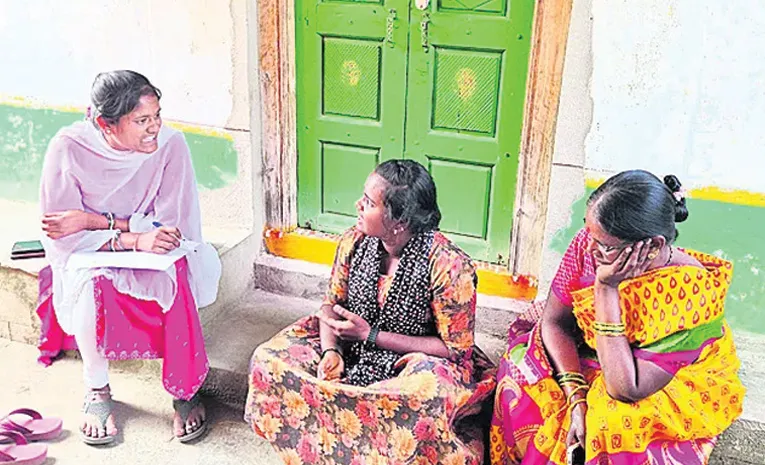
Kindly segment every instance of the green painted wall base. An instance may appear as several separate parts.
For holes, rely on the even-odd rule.
[[[734,275],[732,285],[727,298],[726,314],[732,328],[746,330],[759,334],[765,334],[765,234],[762,229],[765,224],[765,208],[733,204],[715,201],[688,199],[689,219],[685,222],[678,224],[679,236],[676,245],[717,255],[733,262],[734,266]],[[572,220],[569,227],[560,231],[553,237],[551,246],[555,250],[563,254],[576,232],[582,227],[586,200],[593,190],[589,188],[584,196],[572,206]]]
[[[83,114],[44,109],[37,109],[0,105],[0,198],[11,200],[38,201],[39,183],[44,155],[50,140],[60,128],[82,119]],[[228,138],[184,132],[191,150],[193,163],[198,184],[201,188],[214,189],[220,188],[234,181],[237,175],[237,154],[232,141]]]

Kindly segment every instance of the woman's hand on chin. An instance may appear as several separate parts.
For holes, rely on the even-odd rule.
[[[50,239],[59,239],[76,233],[85,230],[90,229],[90,214],[80,210],[69,210],[63,211],[46,213],[42,219],[42,229]]]
[[[609,287],[616,288],[622,281],[640,276],[646,272],[651,264],[652,260],[648,258],[651,247],[650,240],[641,241],[623,249],[612,263],[608,264],[602,264],[597,267],[597,283]]]

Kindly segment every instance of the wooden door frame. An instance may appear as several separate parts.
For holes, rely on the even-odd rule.
[[[563,67],[573,0],[537,0],[535,7],[519,164],[509,262],[509,270],[514,274],[538,277],[541,268],[555,134],[563,72]],[[259,81],[261,113],[264,201],[266,226],[268,230],[290,231],[297,228],[297,152],[295,57],[295,0],[255,0],[257,4],[257,41],[259,49]]]

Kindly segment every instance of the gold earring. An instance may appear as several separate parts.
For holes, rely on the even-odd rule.
[[[654,250],[650,252],[647,256],[648,259],[653,260],[658,256],[658,252],[655,248]]]

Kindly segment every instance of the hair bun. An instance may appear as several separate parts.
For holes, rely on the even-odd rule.
[[[672,193],[680,191],[682,185],[678,178],[674,175],[670,174],[664,177],[663,180],[664,184],[669,188]]]
[[[674,175],[670,174],[663,178],[664,183],[674,197],[675,201],[675,222],[682,222],[686,220],[689,214],[686,204],[685,192],[682,189],[682,185],[678,178]]]

